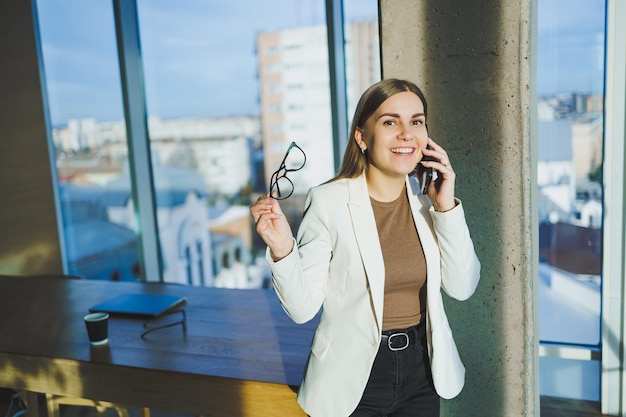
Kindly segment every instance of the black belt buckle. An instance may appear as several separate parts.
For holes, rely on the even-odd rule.
[[[388,348],[392,351],[400,351],[406,349],[410,344],[410,339],[407,333],[402,332],[400,333],[395,333],[388,336],[387,342]]]

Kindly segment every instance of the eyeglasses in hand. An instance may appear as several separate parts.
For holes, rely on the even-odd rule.
[[[271,176],[269,193],[271,197],[280,200],[286,199],[292,195],[294,191],[294,184],[287,176],[287,172],[294,172],[303,168],[306,162],[306,156],[304,152],[295,142],[291,142],[279,167]]]

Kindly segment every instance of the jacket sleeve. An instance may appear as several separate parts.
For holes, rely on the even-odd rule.
[[[441,267],[442,287],[445,292],[452,297],[459,300],[465,300],[473,294],[479,282],[481,268],[466,222],[462,203],[457,199],[457,206],[448,212],[437,212],[431,207],[430,212],[438,242],[441,258]]]
[[[329,272],[329,266],[332,253],[332,246],[330,234],[327,227],[328,221],[325,206],[320,198],[315,198],[317,189],[313,188],[308,194],[305,203],[305,208],[302,221],[299,228],[297,241],[291,254],[277,262],[272,261],[268,248],[266,258],[272,272],[274,288],[284,310],[295,323],[304,323],[312,319],[319,311],[325,298]]]

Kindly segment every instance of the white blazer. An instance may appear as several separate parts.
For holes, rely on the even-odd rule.
[[[348,417],[361,399],[381,340],[385,271],[375,220],[364,175],[357,178],[339,180],[312,188],[307,195],[303,218],[297,234],[297,244],[291,254],[277,262],[273,262],[267,250],[267,259],[273,274],[274,288],[286,313],[297,323],[309,322],[322,307],[320,321],[315,333],[305,374],[298,395],[299,405],[312,417]],[[419,195],[419,183],[413,176],[407,176],[407,191],[414,220],[423,248],[427,266],[427,335],[429,355],[435,387],[441,398],[452,398],[459,394],[464,384],[465,369],[460,359],[445,312],[440,290],[461,301],[472,295],[479,281],[480,267],[466,223],[461,203],[448,212],[436,213],[427,197]]]

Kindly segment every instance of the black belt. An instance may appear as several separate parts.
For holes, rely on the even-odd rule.
[[[387,346],[392,351],[400,351],[405,349],[412,345],[415,346],[425,334],[425,327],[424,322],[406,329],[398,329],[383,331],[381,337],[381,343]]]

